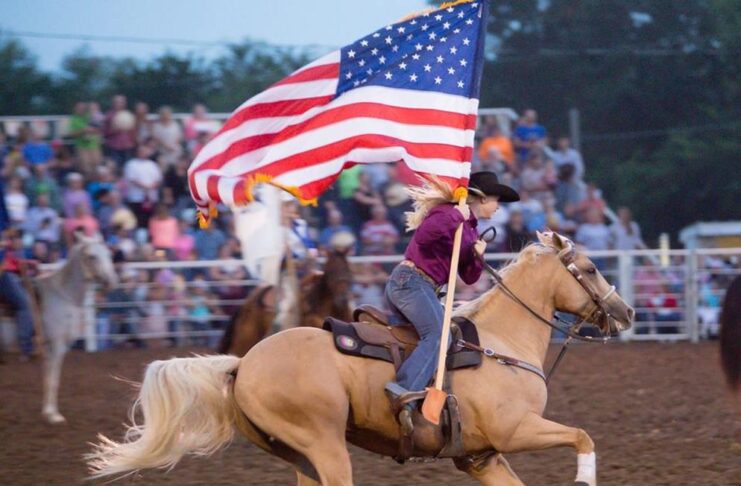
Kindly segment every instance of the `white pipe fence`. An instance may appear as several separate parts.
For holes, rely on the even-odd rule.
[[[88,331],[85,337],[85,348],[90,351],[108,348],[129,340],[139,345],[149,339],[169,339],[176,345],[188,343],[215,346],[231,314],[237,310],[249,290],[260,282],[256,280],[210,280],[196,274],[208,275],[208,268],[241,264],[238,260],[225,261],[125,263],[120,271],[126,277],[118,287],[105,295],[100,292],[90,297]],[[588,253],[607,280],[616,285],[621,296],[636,309],[636,321],[632,329],[620,335],[620,339],[627,341],[663,341],[688,340],[695,342],[717,335],[718,317],[725,289],[732,279],[741,273],[741,248],[704,250],[646,250],[626,252],[609,251]],[[362,256],[349,259],[353,265],[371,264],[384,266],[389,271],[403,256],[396,255],[379,257]],[[456,297],[460,299],[474,298],[491,286],[487,278],[473,287],[462,286]],[[493,266],[499,267],[514,258],[516,254],[488,254],[487,259]],[[383,283],[379,282],[374,296],[380,296]],[[668,257],[669,265],[661,266],[661,256]]]

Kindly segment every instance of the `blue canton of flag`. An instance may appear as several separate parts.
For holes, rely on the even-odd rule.
[[[440,92],[478,98],[478,86],[475,78],[479,32],[483,8],[482,1],[462,4],[423,14],[403,22],[389,25],[341,49],[341,60],[337,96],[356,87],[377,86]]]

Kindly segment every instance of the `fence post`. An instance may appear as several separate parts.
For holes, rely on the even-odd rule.
[[[83,312],[84,328],[85,350],[88,352],[95,352],[98,350],[97,331],[95,300],[95,290],[93,286],[88,286],[85,292]]]
[[[633,281],[633,254],[628,252],[620,252],[618,255],[618,292],[624,301],[633,307],[635,306],[634,288]],[[633,326],[631,328],[618,334],[621,341],[628,341],[632,339],[635,332]]]
[[[694,249],[689,251],[686,257],[686,274],[685,297],[685,320],[688,327],[687,331],[689,335],[691,342],[696,343],[699,341],[698,299],[699,298],[698,285],[698,256]]]

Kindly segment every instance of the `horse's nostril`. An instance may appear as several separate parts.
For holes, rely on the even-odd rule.
[[[630,321],[633,321],[635,316],[635,311],[633,308],[629,308],[628,311],[628,316]]]

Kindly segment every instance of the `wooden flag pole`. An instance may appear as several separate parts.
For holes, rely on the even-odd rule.
[[[443,321],[443,325],[434,387],[427,387],[427,394],[422,405],[422,413],[425,419],[434,424],[439,424],[441,412],[444,406],[447,396],[443,389],[443,384],[445,371],[453,305],[458,270],[459,258],[462,237],[463,223],[461,223],[456,230],[454,238],[450,270],[448,279]],[[458,201],[458,206],[462,208],[466,205],[466,197],[465,192]]]

